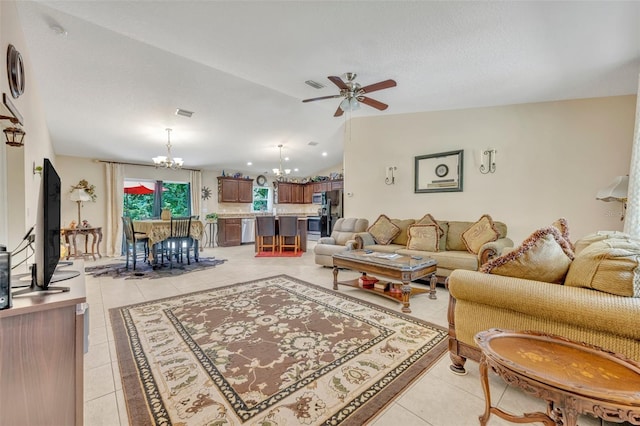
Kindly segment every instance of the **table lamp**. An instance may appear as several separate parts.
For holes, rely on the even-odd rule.
[[[91,201],[91,197],[84,188],[74,188],[70,194],[70,200],[77,202],[78,216],[78,227],[81,223],[81,203],[85,201]]]

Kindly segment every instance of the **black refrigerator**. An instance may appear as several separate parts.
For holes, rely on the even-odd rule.
[[[320,231],[322,237],[330,236],[334,225],[338,218],[343,217],[342,211],[343,201],[343,190],[334,190],[322,193],[322,206],[320,210]]]

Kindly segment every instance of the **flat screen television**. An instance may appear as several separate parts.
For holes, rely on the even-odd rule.
[[[79,271],[68,270],[64,271],[56,271],[60,257],[61,211],[61,179],[49,159],[45,158],[43,163],[42,176],[42,183],[40,190],[35,232],[35,250],[36,260],[32,268],[32,280],[31,291],[69,291],[69,287],[56,287],[50,286],[51,283],[71,278],[80,275]],[[29,289],[22,292],[28,293]]]

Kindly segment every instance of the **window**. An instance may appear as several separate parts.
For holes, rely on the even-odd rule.
[[[270,211],[272,206],[271,201],[269,196],[270,188],[266,187],[253,187],[253,212],[261,212]]]
[[[134,219],[159,218],[163,208],[168,208],[174,217],[191,215],[190,196],[190,184],[179,182],[145,181],[127,179],[125,183],[123,205],[124,214]],[[156,197],[156,188],[161,188],[161,192]]]

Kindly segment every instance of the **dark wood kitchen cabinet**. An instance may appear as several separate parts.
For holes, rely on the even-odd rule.
[[[248,179],[225,177],[218,177],[218,202],[243,203],[253,203],[253,179]]]
[[[298,204],[303,204],[304,202],[304,185],[300,184],[292,184],[291,195],[291,203]]]
[[[277,186],[278,193],[277,191],[278,196],[277,203],[279,204],[292,203],[292,184],[283,182],[279,182]]]
[[[242,229],[241,218],[222,218],[218,217],[218,230],[217,235],[218,241],[218,245],[222,247],[237,246],[241,245],[241,237]]]
[[[313,184],[305,184],[303,188],[303,203],[306,204],[311,204],[313,200],[312,201],[313,189]]]

